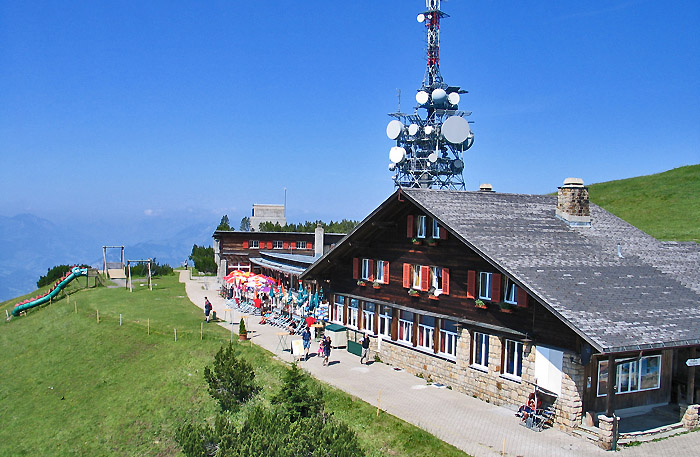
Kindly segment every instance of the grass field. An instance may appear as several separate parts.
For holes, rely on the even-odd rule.
[[[229,340],[229,333],[217,325],[204,325],[203,340],[200,336],[202,312],[185,297],[184,285],[177,283],[177,275],[155,279],[154,291],[136,285],[132,294],[122,288],[78,290],[78,284],[70,284],[68,297],[0,326],[0,346],[3,350],[0,371],[0,456],[164,456],[181,455],[173,436],[176,428],[185,421],[213,419],[218,405],[207,394],[203,371],[221,345]],[[376,408],[328,386],[324,386],[328,409],[357,432],[369,456],[465,456],[462,452],[427,433],[392,416],[383,413],[376,417]],[[261,402],[278,389],[285,364],[272,358],[272,354],[255,346],[239,346],[240,353],[254,365],[257,379],[263,387]],[[0,306],[9,310],[17,298]],[[173,341],[176,328],[178,341]]]
[[[692,165],[674,169],[658,174],[589,185],[590,200],[647,233],[660,240],[691,241],[700,242],[700,165]]]

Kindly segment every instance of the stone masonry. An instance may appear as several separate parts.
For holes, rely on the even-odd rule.
[[[496,405],[510,405],[516,407],[524,403],[532,391],[535,380],[535,346],[531,344],[523,344],[522,376],[520,380],[514,379],[502,374],[501,359],[502,344],[506,341],[494,335],[489,335],[489,358],[488,367],[470,366],[471,336],[467,329],[462,329],[457,342],[457,360],[450,360],[422,350],[384,339],[381,344],[381,351],[378,351],[377,339],[373,340],[371,349],[381,358],[382,362],[399,367],[410,373],[429,381],[442,383],[457,391]],[[554,404],[556,414],[555,423],[561,430],[571,430],[581,422],[584,370],[577,355],[565,352],[563,361],[562,392]]]

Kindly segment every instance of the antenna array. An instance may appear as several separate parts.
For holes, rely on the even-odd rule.
[[[389,171],[396,171],[393,177],[396,187],[421,188],[437,188],[465,190],[465,185],[462,173],[464,166],[463,153],[473,145],[474,137],[466,117],[472,113],[459,110],[460,94],[467,93],[458,86],[450,86],[444,83],[439,69],[440,22],[442,18],[449,16],[440,10],[440,0],[426,0],[426,11],[417,16],[418,22],[425,25],[427,48],[427,66],[421,87],[416,94],[416,105],[413,114],[400,113],[400,106],[397,112],[388,115],[395,118],[389,122],[386,132],[389,138],[396,141],[396,146],[392,147],[389,156],[390,160]]]

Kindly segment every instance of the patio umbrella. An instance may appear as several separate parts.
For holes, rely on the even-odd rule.
[[[316,321],[317,320],[313,317],[310,316],[305,318],[306,323],[309,327],[315,323]]]

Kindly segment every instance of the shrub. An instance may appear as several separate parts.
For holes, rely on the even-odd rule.
[[[242,335],[247,334],[247,329],[246,331],[245,323],[244,319],[241,318],[239,322],[239,335]]]
[[[205,366],[204,376],[209,386],[208,393],[218,401],[223,411],[236,411],[244,403],[253,397],[259,390],[254,381],[255,375],[251,365],[243,359],[236,356],[232,343],[221,347],[215,356],[213,367]]]
[[[279,393],[275,395],[271,398],[271,403],[280,405],[286,412],[292,422],[294,422],[301,418],[313,417],[322,413],[324,405],[322,392],[319,387],[314,391],[310,388],[309,375],[293,364],[290,368],[283,376],[283,384]]]

